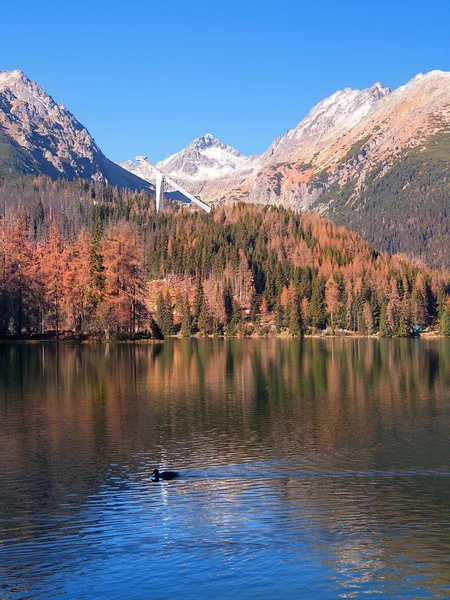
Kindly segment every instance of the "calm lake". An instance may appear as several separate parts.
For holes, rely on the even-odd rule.
[[[77,599],[240,598],[450,598],[450,340],[307,339],[303,341],[279,339],[207,340],[173,340],[160,344],[60,345],[0,344],[0,599],[51,598]],[[149,475],[156,466],[179,469],[182,476],[175,481],[152,483]]]

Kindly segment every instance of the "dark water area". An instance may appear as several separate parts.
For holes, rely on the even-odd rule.
[[[58,345],[0,344],[0,599],[63,599],[235,598],[450,598],[450,340],[349,340],[219,339],[215,340],[173,340],[162,344]],[[180,470],[180,479],[153,484],[150,473],[158,466]]]

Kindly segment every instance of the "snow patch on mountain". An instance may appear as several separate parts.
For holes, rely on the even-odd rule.
[[[374,105],[391,93],[390,88],[383,87],[381,83],[377,83],[372,86],[361,91],[348,88],[338,91],[315,106],[305,118],[293,129],[289,131],[282,137],[277,139],[263,155],[263,162],[267,164],[269,162],[276,163],[295,159],[306,150],[310,156],[324,145],[325,141],[332,138],[337,139],[357,124],[372,111]]]
[[[247,157],[234,148],[223,143],[214,136],[208,133],[192,142],[183,150],[158,163],[159,168],[176,179],[196,181],[213,179],[227,175],[236,171],[243,171],[255,168],[257,161],[254,157]]]

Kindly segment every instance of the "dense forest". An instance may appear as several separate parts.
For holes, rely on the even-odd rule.
[[[336,183],[330,186],[316,204],[331,202],[327,215],[335,222],[357,232],[377,248],[393,253],[401,252],[411,256],[421,257],[429,265],[436,268],[450,268],[450,211],[449,207],[450,185],[450,132],[448,127],[428,138],[426,146],[413,147],[402,152],[391,167],[381,163],[364,176],[364,185],[356,186],[357,178],[352,178],[342,188]],[[357,164],[358,160],[356,152],[348,161]],[[363,162],[358,168],[363,169]]]
[[[443,334],[450,335],[450,276],[401,257],[378,253],[358,236],[318,216],[279,208],[239,204],[219,208],[208,215],[174,203],[157,215],[153,196],[78,180],[70,182],[40,177],[0,178],[0,237],[1,259],[0,334],[9,336],[34,335],[51,330],[58,336],[69,331],[108,339],[144,335],[159,337],[172,334],[259,335],[281,333],[292,335],[342,330],[385,336],[405,336],[429,326],[439,326]]]

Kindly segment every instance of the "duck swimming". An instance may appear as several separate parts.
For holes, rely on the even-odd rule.
[[[177,478],[179,475],[179,473],[175,471],[164,471],[160,472],[157,468],[151,473],[154,477],[153,481],[158,482],[161,480],[171,480]]]

